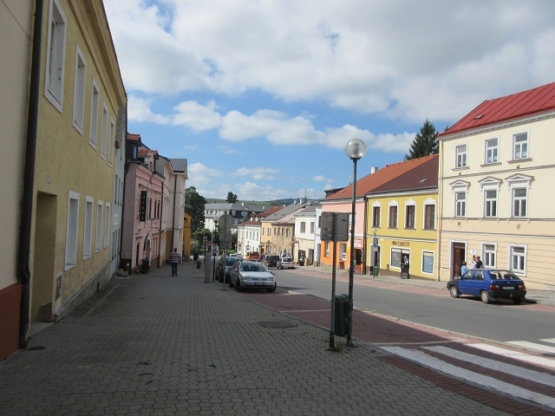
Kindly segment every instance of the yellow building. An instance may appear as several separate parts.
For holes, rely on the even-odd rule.
[[[421,164],[376,188],[366,194],[366,263],[370,268],[370,273],[375,273],[374,267],[378,266],[381,273],[398,274],[403,277],[437,279],[437,242],[438,230],[437,226],[438,182],[438,156],[434,155]]]
[[[83,301],[110,282],[112,203],[114,196],[114,161],[121,151],[120,137],[116,137],[116,122],[119,110],[126,105],[126,96],[102,0],[78,1],[50,0],[45,2],[40,63],[40,82],[38,100],[36,155],[33,194],[31,256],[30,320],[49,321],[65,316]]]
[[[183,230],[183,254],[190,257],[192,254],[192,248],[191,244],[192,234],[191,230],[192,218],[190,214],[184,213],[183,216],[183,225],[184,223]]]

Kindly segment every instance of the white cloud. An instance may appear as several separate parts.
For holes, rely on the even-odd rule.
[[[188,166],[188,177],[187,186],[193,186],[199,188],[208,184],[214,180],[211,178],[221,176],[221,172],[216,169],[210,168],[202,164],[197,162],[198,163],[193,163]]]
[[[144,99],[131,95],[128,99],[128,118],[130,121],[134,121],[142,123],[145,122],[149,122],[159,124],[168,124],[170,121],[170,117],[159,114],[156,114],[151,111],[150,106],[153,99]]]
[[[176,114],[174,114],[172,120],[173,124],[186,126],[197,132],[219,128],[221,124],[221,117],[219,113],[215,111],[216,105],[214,101],[207,102],[207,105],[201,105],[194,101],[185,101],[187,102],[182,102],[174,108]]]
[[[234,176],[249,176],[256,180],[264,179],[267,180],[273,180],[276,178],[272,175],[279,173],[279,170],[271,168],[260,167],[254,168],[248,168],[242,167],[233,173]]]

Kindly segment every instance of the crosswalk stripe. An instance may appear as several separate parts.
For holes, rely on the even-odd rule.
[[[515,386],[511,384],[458,367],[445,362],[420,351],[406,349],[401,347],[387,346],[380,347],[393,354],[422,365],[426,367],[454,377],[463,381],[490,388],[509,395],[527,400],[555,409],[555,399],[548,396]]]
[[[541,341],[551,343],[555,343],[555,338],[552,338],[548,339],[541,339]]]
[[[554,376],[502,362],[475,355],[467,353],[454,349],[441,346],[423,347],[424,349],[436,352],[440,354],[448,356],[452,358],[481,366],[493,370],[514,376],[550,386],[555,386],[555,376]]]
[[[512,358],[521,361],[553,368],[555,368],[555,360],[547,359],[548,358],[534,356],[517,351],[513,351],[491,345],[480,343],[465,345],[488,352]]]
[[[518,346],[544,352],[555,353],[555,347],[545,346],[547,345],[538,344],[526,341],[510,341],[506,343],[509,344]]]

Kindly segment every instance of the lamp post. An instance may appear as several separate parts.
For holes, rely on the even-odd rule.
[[[349,282],[348,305],[347,341],[347,345],[352,346],[352,324],[353,302],[353,289],[355,264],[354,249],[355,221],[355,209],[356,187],[357,165],[357,161],[365,155],[366,151],[366,144],[360,139],[356,138],[350,140],[345,147],[345,153],[353,162],[353,182],[351,220],[351,233],[350,237],[351,241],[350,248],[350,259]]]

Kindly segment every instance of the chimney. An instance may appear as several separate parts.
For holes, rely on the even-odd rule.
[[[373,174],[377,172],[378,171],[378,167],[376,166],[375,166],[371,167],[370,175],[371,174]]]

